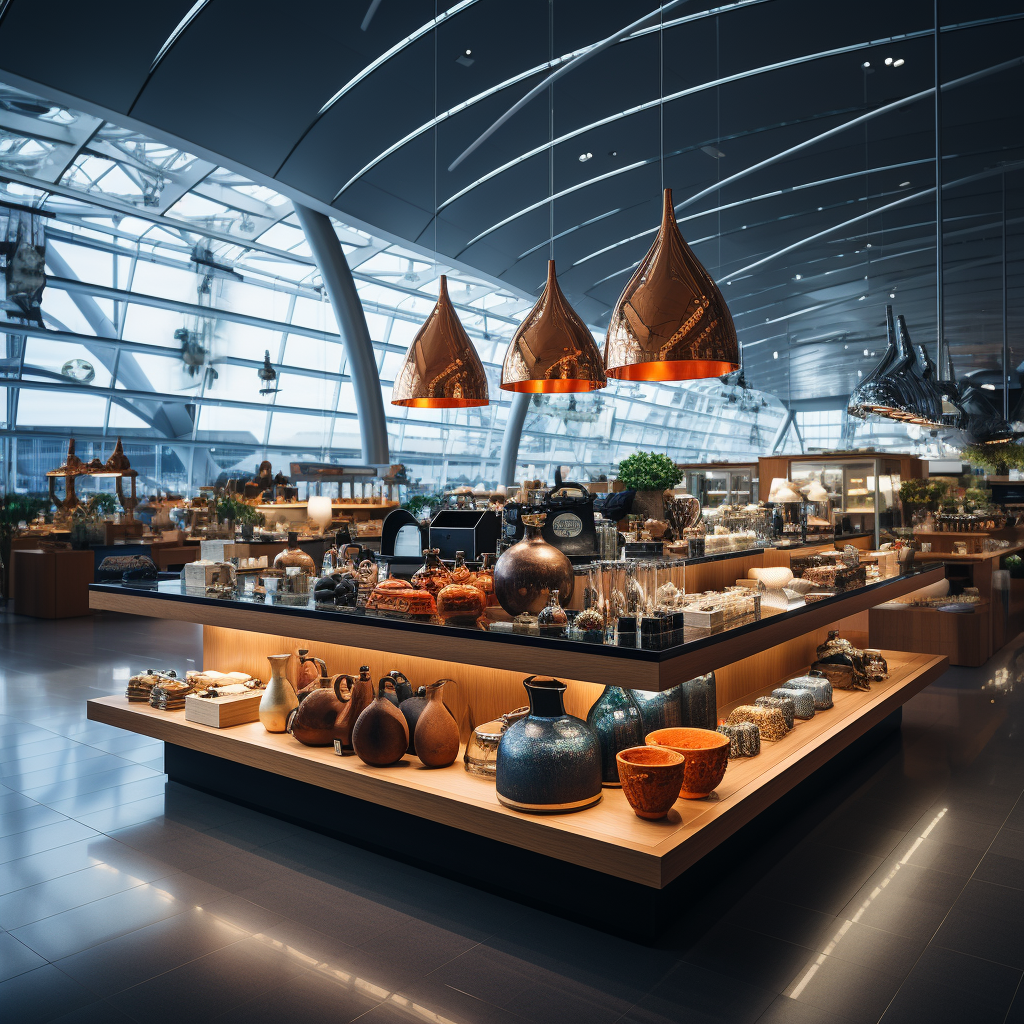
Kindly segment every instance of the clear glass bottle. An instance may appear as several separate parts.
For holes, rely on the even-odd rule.
[[[538,614],[537,619],[538,627],[542,635],[551,636],[563,636],[568,624],[568,617],[559,600],[559,590],[551,591],[547,604]]]

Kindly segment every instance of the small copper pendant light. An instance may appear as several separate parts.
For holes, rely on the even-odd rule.
[[[449,298],[446,277],[441,274],[438,301],[411,343],[404,362],[394,382],[391,404],[422,408],[457,408],[488,405],[487,380],[483,365]]]
[[[556,278],[555,262],[552,258],[548,263],[547,283],[532,311],[520,325],[511,340],[503,362],[501,388],[508,391],[536,393],[586,392],[606,387],[607,382],[600,353],[589,330],[562,293]]]
[[[606,337],[604,357],[606,373],[611,377],[635,381],[660,381],[701,379],[719,376],[740,368],[739,346],[733,320],[721,292],[681,236],[675,218],[670,189],[665,189],[662,223],[654,243],[622,293],[613,310]]]

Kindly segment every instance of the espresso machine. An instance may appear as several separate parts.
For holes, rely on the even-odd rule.
[[[502,513],[499,551],[504,550],[523,538],[525,530],[521,515],[545,513],[546,517],[542,530],[543,539],[560,550],[575,564],[585,564],[601,557],[595,523],[594,498],[584,485],[567,481],[549,490],[530,490],[528,503],[506,501]]]

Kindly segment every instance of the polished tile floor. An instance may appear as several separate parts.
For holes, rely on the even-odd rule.
[[[130,671],[167,665],[183,669],[199,656],[199,627],[106,615],[55,623],[12,617],[0,618],[0,1020],[15,1022],[260,1022],[309,1021],[601,1024],[904,1022],[1024,1022],[1024,748],[1024,636],[980,670],[954,669],[907,706],[902,739],[887,743],[734,866],[650,946],[638,945],[526,908],[166,781],[160,743],[85,720],[86,698],[123,691]]]

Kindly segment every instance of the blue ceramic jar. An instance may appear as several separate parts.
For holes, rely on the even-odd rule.
[[[631,691],[619,687],[607,686],[588,713],[587,724],[596,735],[600,744],[602,767],[602,783],[606,786],[621,786],[616,754],[627,748],[643,745],[645,736],[641,713]]]
[[[601,750],[597,737],[587,723],[565,712],[562,698],[567,686],[559,680],[532,676],[524,680],[530,703],[530,713],[504,731],[498,747],[495,778],[498,801],[505,806],[530,813],[562,813],[581,810],[596,804],[601,798],[602,777]]]
[[[712,671],[679,684],[661,693],[634,689],[632,696],[641,713],[643,725],[643,736],[660,729],[678,727],[690,727],[714,730],[717,726],[717,697],[715,673]]]

